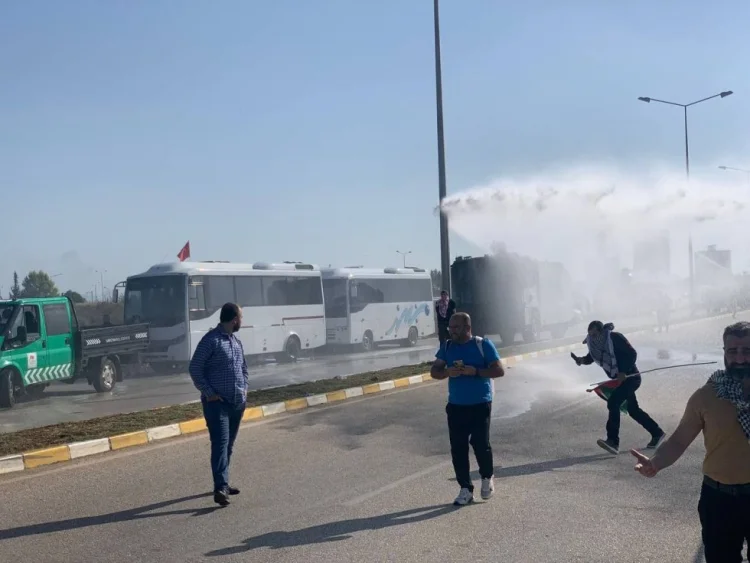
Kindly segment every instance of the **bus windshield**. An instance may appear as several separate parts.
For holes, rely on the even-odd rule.
[[[124,320],[126,324],[149,323],[153,327],[166,327],[176,325],[186,320],[186,289],[187,277],[183,275],[169,275],[129,279],[126,286],[124,304]]]
[[[325,303],[325,314],[327,318],[346,318],[347,314],[347,280],[343,279],[323,279],[323,287]]]

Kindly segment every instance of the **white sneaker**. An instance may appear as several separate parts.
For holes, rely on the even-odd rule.
[[[489,500],[493,496],[494,490],[494,476],[486,479],[482,479],[481,492],[481,498],[484,500]]]
[[[473,502],[474,498],[473,494],[470,490],[466,488],[462,488],[459,494],[456,498],[454,502],[454,506],[464,506],[469,504]]]

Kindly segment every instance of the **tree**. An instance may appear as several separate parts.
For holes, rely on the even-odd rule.
[[[27,274],[22,283],[21,296],[26,298],[37,297],[52,297],[59,296],[59,291],[51,277],[46,272],[40,271],[32,271]]]
[[[85,298],[79,293],[72,290],[67,290],[63,295],[71,300],[75,304],[80,304],[86,302]]]
[[[14,271],[13,276],[13,284],[10,290],[9,298],[13,300],[20,298],[22,290],[19,284],[19,279],[18,275],[16,271]]]

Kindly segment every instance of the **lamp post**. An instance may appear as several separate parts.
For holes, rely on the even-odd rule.
[[[438,164],[439,184],[439,204],[441,205],[447,193],[445,162],[444,135],[442,89],[442,79],[439,20],[439,0],[434,0],[434,37],[436,92],[437,122]],[[447,219],[441,208],[439,215],[440,227],[442,289],[451,292],[449,233]]]
[[[724,166],[719,166],[718,168],[723,170],[726,171],[734,171],[741,172],[745,174],[746,174],[747,178],[748,187],[750,187],[750,170],[739,168]]]
[[[406,268],[406,256],[412,253],[412,251],[401,251],[397,250],[396,252],[401,255],[402,255],[403,259],[403,267]]]
[[[683,104],[654,98],[648,97],[639,97],[638,100],[647,103],[654,102],[683,108],[684,118],[685,148],[685,160],[686,178],[689,183],[690,175],[689,144],[688,129],[688,108],[715,98],[724,98],[733,94],[733,91],[729,90],[686,104]],[[691,315],[694,307],[694,277],[692,237],[690,233],[689,238],[689,269]]]

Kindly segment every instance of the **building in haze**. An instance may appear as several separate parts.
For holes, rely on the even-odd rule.
[[[696,283],[704,285],[714,285],[720,282],[732,279],[731,250],[723,250],[717,249],[716,245],[709,245],[706,250],[696,252],[694,256],[694,265],[695,279]]]

